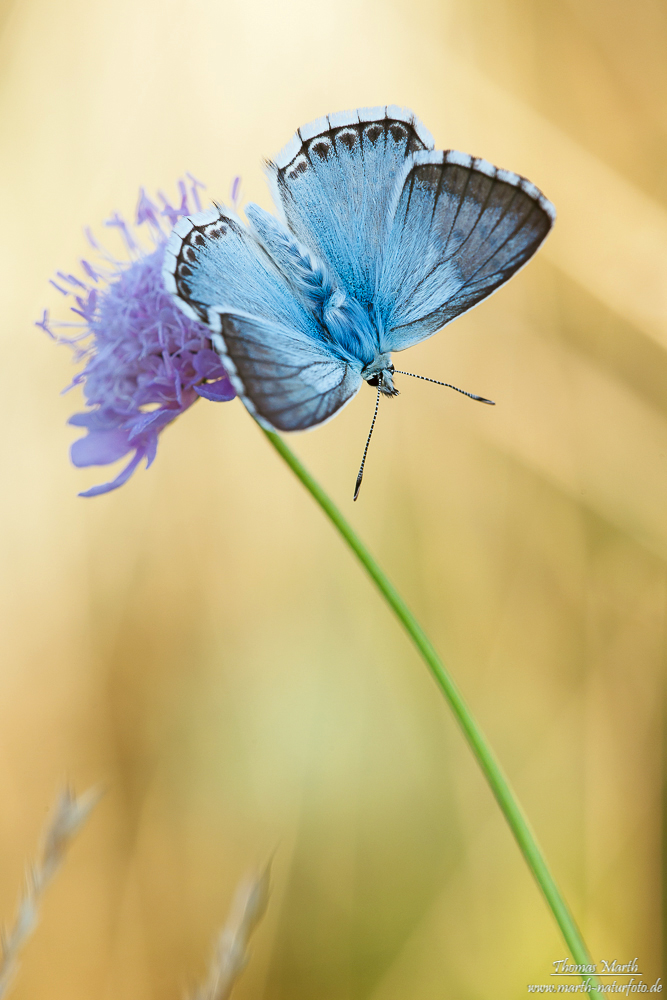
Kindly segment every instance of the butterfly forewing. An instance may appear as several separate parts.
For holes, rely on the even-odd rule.
[[[406,159],[416,152],[433,148],[432,137],[410,111],[392,106],[334,114],[302,127],[269,167],[275,194],[281,205],[288,225],[302,242],[325,260],[336,273],[345,289],[366,307],[372,306],[390,221],[390,210],[396,179],[402,172]]]
[[[203,322],[208,322],[208,308],[213,307],[239,310],[280,322],[300,330],[316,339],[320,336],[320,330],[311,313],[294,293],[293,288],[252,234],[232,212],[216,207],[191,217],[181,219],[172,230],[165,254],[165,281],[169,290],[175,293],[181,307]]]
[[[408,165],[398,197],[377,296],[378,310],[383,320],[382,350],[400,350],[424,339],[492,293],[530,259],[551,228],[555,215],[553,207],[534,185],[519,176],[455,151],[416,154]]]

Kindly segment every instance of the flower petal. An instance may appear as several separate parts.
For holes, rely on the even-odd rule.
[[[178,182],[180,204],[173,205],[161,194],[162,210],[140,189],[136,223],[150,229],[153,250],[143,250],[125,220],[115,212],[105,225],[118,228],[132,259],[125,261],[114,260],[88,232],[89,243],[100,256],[100,265],[82,261],[82,277],[58,271],[56,288],[74,300],[73,310],[81,322],[65,324],[51,321],[46,312],[38,326],[73,349],[75,360],[85,362],[71,384],[82,386],[87,411],[74,414],[68,422],[89,432],[71,445],[71,461],[78,467],[109,464],[134,451],[134,457],[116,480],[90,489],[81,495],[94,496],[116,488],[127,480],[143,457],[148,467],[154,459],[162,430],[202,396],[218,402],[231,400],[236,395],[218,355],[212,348],[209,331],[203,324],[184,315],[166,290],[162,274],[167,237],[160,220],[166,216],[172,224],[191,211],[192,201],[200,209],[197,189],[203,185],[188,174],[188,183]],[[77,333],[61,336],[53,331],[59,326],[79,327]]]
[[[227,377],[227,373],[218,354],[213,350],[209,348],[200,348],[193,357],[193,367],[201,379],[215,379]]]
[[[141,436],[147,433],[156,434],[165,427],[181,413],[181,409],[172,408],[170,409],[158,409],[148,413],[144,414],[133,420],[132,425],[129,431],[129,439],[133,446],[137,445]]]
[[[122,423],[122,419],[118,413],[108,409],[98,409],[73,414],[66,423],[76,426],[85,427],[91,432],[117,430]]]
[[[218,402],[229,401],[236,396],[236,392],[229,379],[225,377],[215,382],[204,384],[194,386],[195,392],[200,396],[214,402]]]
[[[133,446],[129,442],[129,434],[127,430],[116,429],[89,432],[85,437],[79,439],[72,444],[70,450],[71,461],[77,467],[109,464],[121,458],[131,450]]]
[[[145,454],[142,450],[137,450],[133,458],[129,463],[113,481],[93,487],[86,491],[79,493],[80,497],[92,497],[106,493],[116,489],[123,485],[130,477]]]

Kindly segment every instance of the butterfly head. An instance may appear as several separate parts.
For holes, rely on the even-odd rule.
[[[395,396],[399,394],[399,390],[394,386],[393,379],[393,375],[395,370],[389,353],[377,354],[373,361],[364,368],[361,373],[362,377],[370,386],[378,388],[380,394],[388,396]]]

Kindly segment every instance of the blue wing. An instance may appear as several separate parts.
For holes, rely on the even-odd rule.
[[[367,309],[373,305],[391,218],[390,210],[397,177],[401,174],[407,157],[419,150],[433,149],[433,141],[429,133],[410,111],[393,105],[333,114],[302,127],[268,167],[274,195],[289,228],[301,242],[325,261],[338,277],[345,290]]]
[[[272,321],[242,313],[232,313],[209,309],[208,321],[213,331],[212,340],[229,373],[231,381],[248,409],[262,426],[270,430],[291,431],[304,430],[324,423],[354,396],[362,383],[360,373],[361,365],[355,366],[339,359],[304,333],[290,329]]]
[[[529,260],[547,235],[555,218],[555,208],[531,182],[513,173],[496,168],[489,163],[455,151],[416,153],[404,167],[404,177],[397,181],[395,209],[377,292],[377,310],[381,328],[381,351],[399,351],[421,341],[495,291]]]
[[[209,307],[251,313],[296,329],[316,341],[322,340],[323,331],[312,312],[260,243],[232,212],[215,207],[193,216],[180,219],[174,227],[165,251],[163,276],[167,290],[174,294],[181,309],[192,318],[207,323]]]
[[[333,291],[331,279],[321,262],[292,243],[293,239],[256,207],[250,214],[260,239],[243,225],[233,213],[217,208],[178,221],[165,249],[164,283],[185,313],[211,327],[212,341],[246,407],[265,428],[280,430],[302,430],[325,422],[359,390],[363,363],[330,339],[317,317]],[[266,250],[269,243],[275,257]]]

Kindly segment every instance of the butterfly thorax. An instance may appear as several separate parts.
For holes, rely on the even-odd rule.
[[[387,396],[395,396],[399,394],[399,390],[394,385],[393,381],[394,367],[389,353],[383,353],[377,355],[371,363],[366,366],[361,373],[362,377],[370,386],[378,388],[381,393]]]

